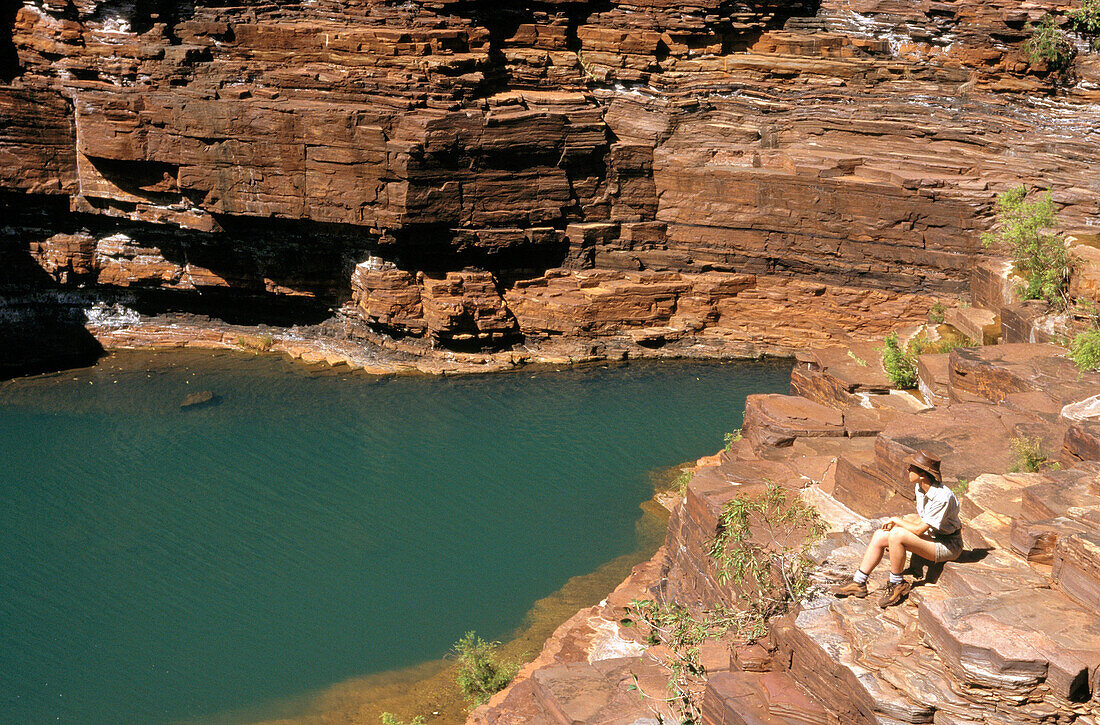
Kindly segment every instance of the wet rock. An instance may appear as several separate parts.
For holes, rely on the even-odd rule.
[[[180,404],[180,410],[195,409],[201,407],[215,405],[220,401],[220,397],[208,390],[204,390],[186,395]]]

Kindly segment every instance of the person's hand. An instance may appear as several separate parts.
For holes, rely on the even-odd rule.
[[[889,531],[896,526],[896,521],[892,518],[882,524],[881,529],[885,531]]]

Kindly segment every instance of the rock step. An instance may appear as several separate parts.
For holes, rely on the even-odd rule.
[[[1072,423],[1067,430],[1064,439],[1061,460],[1069,465],[1085,461],[1100,461],[1100,421],[1093,419]]]
[[[836,500],[856,513],[868,517],[895,514],[911,513],[913,504],[899,492],[893,482],[883,475],[882,468],[878,464],[875,450],[847,452],[838,456],[835,473],[835,483],[833,496]]]
[[[1020,407],[1033,410],[1048,407],[1057,413],[1065,406],[1095,395],[1100,386],[1100,373],[1083,373],[1077,370],[1063,348],[1052,344],[1011,343],[982,347],[955,349],[950,356],[950,387],[957,400],[980,398],[989,402],[1011,404],[1018,400],[1023,403]],[[1047,399],[1049,406],[1036,406],[1037,398]]]
[[[983,308],[996,312],[1006,305],[1017,301],[1016,287],[1011,260],[993,258],[980,261],[972,270],[970,285],[971,302],[975,308]]]
[[[1033,565],[1051,566],[1053,564],[1055,547],[1060,539],[1080,532],[1080,524],[1070,519],[1059,517],[1033,522],[1015,521],[1011,528],[1009,543],[1010,548]]]
[[[887,394],[893,386],[881,365],[880,345],[872,343],[854,343],[848,348],[830,348],[804,351],[798,355],[798,364],[792,372],[791,381],[791,393],[824,405],[843,408],[859,403],[858,396],[862,394]]]
[[[921,631],[954,676],[967,687],[967,691],[994,704],[1044,700],[1056,707],[1093,700],[1093,712],[1100,712],[1096,706],[1094,674],[1100,663],[1100,622],[1093,611],[1087,611],[1067,597],[1051,589],[1028,587],[990,595],[954,596],[942,589],[930,587],[920,598],[918,613]]]
[[[882,589],[869,582],[871,594],[865,599],[854,598],[840,599],[831,605],[831,610],[852,641],[856,662],[873,671],[886,667],[900,654],[900,647],[904,641],[920,641],[912,635],[915,627],[915,616],[910,616],[905,609],[895,607],[885,611],[878,607],[877,601]]]
[[[960,561],[946,564],[935,578],[936,589],[951,597],[993,596],[1026,588],[1044,588],[1050,585],[1049,576],[1030,567],[1025,560],[1007,550],[994,548],[986,551],[966,551]],[[922,587],[922,597],[927,591]]]
[[[961,308],[957,307],[948,309],[945,314],[945,322],[958,330],[972,340],[981,345],[995,345],[1001,335],[1000,317],[996,311],[977,307]]]
[[[618,725],[655,720],[655,711],[667,718],[668,710],[659,700],[667,697],[667,672],[649,658],[629,657],[596,661],[592,663],[576,662],[537,669],[529,680],[533,697],[541,712],[531,714],[538,722],[559,725]],[[634,684],[651,697],[645,698],[628,688]]]
[[[746,401],[742,433],[759,455],[763,449],[789,446],[797,437],[833,437],[845,435],[844,417],[840,410],[796,396],[772,394],[748,395]]]
[[[1036,475],[1035,482],[1021,490],[1021,508],[1019,517],[1024,523],[1062,517],[1079,521],[1084,526],[1092,525],[1095,521],[1094,514],[1100,510],[1100,477],[1097,473],[1097,466],[1087,466],[1060,471],[1046,471]]]
[[[949,354],[927,354],[919,356],[917,366],[918,389],[928,404],[935,406],[949,405],[951,401],[950,394],[950,375]]]
[[[1055,544],[1053,554],[1053,578],[1063,592],[1086,608],[1094,612],[1100,612],[1100,535],[1097,528],[1091,531],[1060,536]]]
[[[702,705],[702,720],[705,725],[829,725],[830,719],[825,707],[802,688],[785,672],[750,672],[736,671],[718,673],[709,678]]]
[[[808,400],[800,396],[772,394],[758,394],[747,396],[742,433],[756,455],[765,456],[772,449],[789,447],[799,439],[828,438],[854,438],[875,436],[903,412],[893,408],[856,405],[839,408],[832,407]]]
[[[852,639],[830,607],[831,600],[815,602],[801,611],[795,619],[794,626],[784,632],[785,646],[791,650],[791,677],[816,696],[845,723],[876,725],[884,722],[933,723],[934,708],[914,702],[872,670],[860,663],[858,649]]]

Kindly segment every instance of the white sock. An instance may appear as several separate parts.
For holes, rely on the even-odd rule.
[[[866,574],[861,570],[857,569],[853,576],[854,581],[859,584],[865,584],[868,580],[868,574]]]
[[[897,574],[891,573],[889,579],[889,584],[901,584],[904,580],[904,576],[901,574]]]

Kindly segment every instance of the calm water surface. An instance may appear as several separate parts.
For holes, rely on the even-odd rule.
[[[378,378],[317,372],[276,358],[204,353],[116,354],[92,369],[0,383],[0,723],[158,723],[194,720],[316,690],[345,678],[402,667],[441,656],[468,629],[499,639],[518,626],[531,604],[568,580],[635,549],[639,504],[653,494],[647,472],[713,452],[739,420],[746,393],[786,391],[788,364],[640,364],[456,378]],[[181,410],[188,393],[214,391],[214,405]]]

